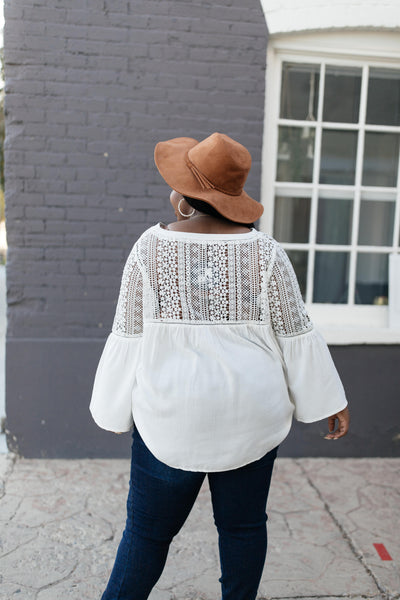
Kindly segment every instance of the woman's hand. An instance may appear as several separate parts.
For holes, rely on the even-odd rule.
[[[330,433],[325,436],[324,435],[324,439],[337,439],[347,434],[349,428],[350,416],[349,411],[347,407],[335,414],[328,417],[328,427]],[[336,431],[335,432],[336,418],[338,422]]]

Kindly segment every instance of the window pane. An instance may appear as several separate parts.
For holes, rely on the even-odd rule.
[[[313,303],[347,303],[348,297],[348,282],[349,260],[349,253],[345,252],[315,252],[314,281]]]
[[[357,143],[357,132],[338,130],[323,130],[322,135],[321,155],[320,176],[320,183],[325,183],[343,185],[348,184],[353,185],[355,178],[355,170]]]
[[[308,260],[308,252],[304,251],[292,250],[287,249],[286,252],[292,264],[299,282],[300,289],[304,300],[306,296],[307,270]]]
[[[356,282],[356,291],[355,304],[387,304],[388,296],[388,255],[375,253],[359,253],[357,259]]]
[[[311,199],[300,197],[283,197],[277,196],[275,200],[274,225],[274,237],[280,242],[309,242],[309,233],[310,213]]]
[[[400,135],[391,133],[384,133],[366,132],[365,137],[365,141],[363,171],[362,184],[364,185],[390,187],[395,187],[397,183],[397,175],[399,155],[399,143]]]
[[[372,245],[376,246],[381,245],[387,246],[393,244],[393,235],[395,208],[395,203],[392,201],[366,200],[362,200],[360,207],[359,235],[358,242],[361,245]]]
[[[314,146],[315,130],[311,127],[289,127],[281,126],[279,129],[279,136],[277,174],[277,181],[312,182],[312,176],[314,153]]]
[[[396,126],[400,125],[400,70],[381,69],[371,68],[369,79],[367,109],[366,122],[369,124],[391,125]]]
[[[360,94],[361,86],[361,74],[362,72],[360,68],[348,68],[336,66],[326,66],[324,99],[323,118],[324,121],[350,123],[355,123],[359,121]]]
[[[317,243],[326,244],[350,244],[351,240],[352,223],[353,201],[350,199],[345,199],[319,198],[317,224]]]
[[[316,120],[318,101],[319,79],[319,65],[284,62],[282,69],[281,102],[280,111],[280,117],[283,118],[303,120],[309,119]]]

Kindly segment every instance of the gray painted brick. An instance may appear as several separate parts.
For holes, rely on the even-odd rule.
[[[49,124],[45,123],[40,125],[36,123],[24,123],[24,129],[27,136],[31,136],[36,138],[55,139],[63,139],[66,134],[67,129],[66,125],[54,124]]]
[[[66,183],[62,180],[46,180],[40,177],[38,178],[33,178],[25,179],[23,184],[24,190],[27,194],[21,194],[18,201],[19,203],[30,204],[32,203],[31,198],[33,193],[41,193],[50,192],[57,193],[66,191]]]
[[[23,14],[23,6],[21,2],[16,2],[13,0],[4,0],[4,8],[5,24],[6,22],[5,28],[11,28],[12,31],[13,24],[9,21],[15,20],[18,24],[22,18]],[[9,22],[11,24],[8,26]]]
[[[35,35],[25,34],[23,38],[23,47],[30,51],[37,51],[39,52],[46,51],[50,53],[57,50],[62,51],[65,47],[65,41],[63,38],[40,35]]]
[[[85,206],[85,200],[82,196],[70,193],[61,194],[57,194],[47,193],[46,196],[47,204],[50,206]]]
[[[65,209],[61,208],[55,208],[47,206],[35,206],[37,207],[25,206],[25,215],[27,219],[35,218],[50,219],[60,219],[64,218],[65,214]]]
[[[151,15],[153,14],[166,15],[170,12],[170,7],[171,3],[167,1],[160,2],[159,0],[147,0],[145,3],[140,0],[132,0],[127,2],[128,11],[129,13]]]
[[[78,154],[80,152],[84,153],[86,149],[86,144],[85,140],[79,140],[65,139],[54,137],[50,137],[52,138],[47,138],[47,149],[53,152],[70,153]],[[79,164],[82,164],[82,157],[81,160]]]
[[[22,177],[26,179],[34,177],[35,171],[33,166],[25,165],[19,165],[14,163],[8,163],[7,168],[7,177]]]
[[[63,235],[59,234],[52,234],[46,233],[42,234],[30,235],[29,233],[25,233],[24,238],[24,243],[30,246],[35,247],[52,246],[59,247],[63,245],[64,241]]]
[[[76,97],[68,98],[68,107],[72,110],[84,110],[90,112],[101,112],[106,114],[108,109],[108,105],[106,99],[102,98],[94,98],[92,97],[88,98],[80,96]]]
[[[59,259],[70,260],[84,259],[85,254],[83,249],[78,247],[74,248],[68,247],[63,248],[44,248],[44,258],[51,260],[55,260]]]
[[[15,206],[11,205],[11,206],[6,203],[5,208],[6,219],[12,220],[18,218],[22,219],[24,216],[24,206],[18,205]]]
[[[91,181],[76,181],[72,180],[70,181],[66,181],[64,187],[66,189],[61,191],[65,191],[69,194],[81,194],[96,195],[104,193],[106,184],[103,180]]]
[[[27,108],[18,108],[18,122],[22,121],[39,122],[41,123],[45,121],[45,111],[40,109],[34,108],[31,109]],[[8,93],[12,93],[12,86],[8,87],[6,83],[5,88],[6,95]],[[9,112],[8,116],[9,116],[11,122],[15,121],[17,117]]]
[[[87,111],[78,111],[76,110],[72,111],[60,110],[56,110],[48,109],[46,112],[46,122],[51,123],[62,123],[85,124],[87,121]]]
[[[104,155],[95,155],[88,152],[79,152],[72,150],[66,154],[66,164],[73,166],[79,166],[85,164],[89,166],[96,167],[103,169],[107,166],[106,159]]]
[[[119,78],[119,73],[114,70],[108,69],[102,69],[90,70],[86,66],[79,69],[84,72],[79,73],[77,68],[71,69],[67,69],[65,79],[65,81],[73,83],[80,79],[84,79],[87,85],[90,83],[98,84],[99,80],[104,84],[117,83],[119,84],[118,80]]]
[[[107,138],[107,131],[101,127],[89,126],[78,126],[74,124],[68,124],[67,129],[67,137],[70,137],[74,139],[84,139],[88,142],[101,140],[102,142],[109,141]]]
[[[84,252],[85,257],[88,261],[90,259],[104,261],[109,261],[113,263],[118,263],[122,260],[124,256],[124,252],[122,249],[98,248],[86,248]]]
[[[187,17],[193,19],[194,23],[199,18],[205,17],[209,15],[210,9],[210,5],[206,2],[191,3],[190,6],[187,2],[177,1],[175,2],[169,2],[169,8],[168,13],[170,16]]]
[[[46,164],[46,169],[49,169],[51,167],[58,167],[65,163],[65,154],[57,152],[46,152],[40,151],[40,152],[28,150],[24,153],[26,163],[30,165],[38,165],[40,170],[41,169],[40,165]]]
[[[90,28],[89,24],[81,24],[78,20],[72,25],[64,22],[62,23],[56,23],[46,24],[46,36],[51,38],[56,37],[63,40],[64,43],[66,39],[87,39]],[[68,2],[69,7],[71,2]]]
[[[45,90],[44,82],[40,81],[36,78],[30,79],[28,74],[24,70],[21,74],[21,77],[25,77],[23,79],[17,78],[7,80],[6,91],[11,92],[18,93],[22,95],[22,100],[26,100],[26,94],[29,94],[33,96],[38,95],[40,96],[42,101],[41,106],[43,108],[43,97]],[[34,77],[33,73],[30,77]],[[31,102],[29,106],[32,106]],[[35,101],[35,98],[32,99]]]
[[[53,8],[54,2],[49,2],[42,6],[23,6],[23,18],[26,22],[35,21],[39,21],[49,23],[61,23],[65,22],[66,16],[66,10],[62,8]],[[18,2],[18,0],[14,0],[14,1]]]
[[[247,35],[252,38],[257,35],[260,36],[264,35],[266,26],[264,19],[258,23],[251,23],[240,20],[240,21],[232,23],[231,29],[232,33],[236,34],[240,34],[245,36]]]
[[[28,206],[37,205],[44,205],[44,196],[43,194],[31,192],[32,193],[26,193],[25,194],[26,190],[18,192],[8,189],[7,188],[5,196],[6,203],[5,204],[6,210],[18,206],[30,205]],[[16,199],[19,201],[17,205]],[[12,230],[12,227],[9,228]]]
[[[143,223],[143,224],[147,223],[147,214],[145,210],[137,210],[135,209],[131,210],[128,208],[121,211],[118,208],[107,212],[107,220],[115,222],[124,222]]]
[[[184,134],[200,139],[213,131],[223,131],[242,141],[253,152],[253,167],[246,189],[258,196],[264,101],[266,30],[260,3],[254,0],[187,3],[180,0],[114,0],[110,2],[72,0],[60,7],[57,0],[37,0],[34,6],[27,0],[7,0],[5,7],[6,119],[5,163],[6,167],[6,212],[10,267],[19,276],[19,288],[9,293],[30,299],[22,313],[17,302],[9,312],[10,336],[106,336],[106,330],[99,333],[99,321],[107,328],[114,312],[123,265],[135,240],[145,228],[159,221],[171,222],[174,216],[168,201],[169,189],[155,169],[153,154],[156,141]],[[69,315],[63,303],[73,300],[74,306]],[[42,301],[47,308],[45,314],[39,310]]]
[[[102,42],[127,42],[128,38],[128,31],[129,31],[127,27],[105,27],[98,26],[94,27],[88,27],[88,40],[99,40]]]
[[[115,265],[111,262],[110,261],[100,262],[98,272],[103,275],[115,275],[116,271]],[[121,263],[121,267],[118,271],[118,272],[122,277],[122,272],[123,264],[125,263]],[[117,293],[114,292],[114,299],[118,297],[118,294],[119,290],[116,290]]]
[[[56,179],[62,180],[63,184],[67,180],[71,179],[75,179],[75,168],[66,166],[61,166],[58,164],[54,165],[53,168],[45,163],[44,162],[43,166],[36,166],[35,171],[36,177],[41,180],[45,180],[52,177]]]
[[[80,274],[85,275],[85,271],[80,268],[81,261],[59,261],[58,266],[59,272],[65,275],[70,274]]]
[[[24,220],[24,228],[26,233],[30,233],[43,232],[45,231],[45,224],[43,220],[34,219]]]
[[[173,16],[168,19],[169,30],[174,32],[177,31],[194,31],[193,23],[193,19],[190,17]],[[162,29],[165,25],[166,21],[164,15],[152,15],[145,19],[146,25],[144,26],[153,29]],[[136,27],[137,18],[136,15],[133,24]]]
[[[102,55],[104,56],[88,56],[86,62],[86,66],[88,70],[93,69],[97,69],[117,71],[126,71],[128,64],[128,57],[123,56],[119,57],[115,56],[110,57]]]
[[[21,136],[17,136],[13,141],[13,148],[17,150],[21,149],[22,150],[30,150],[39,151],[43,152],[46,147],[46,140],[43,138],[33,138],[35,137],[28,138],[24,138]],[[29,166],[28,164],[24,166]]]
[[[129,12],[129,3],[125,0],[106,0],[105,4],[107,11],[112,12],[123,13],[123,16],[124,15]],[[95,7],[95,0],[89,0],[89,3],[92,3]]]
[[[67,218],[72,220],[76,219],[87,220],[91,221],[92,220],[96,221],[97,220],[104,220],[106,213],[105,209],[101,208],[89,208],[73,207],[71,208],[67,208]]]
[[[85,224],[79,221],[61,221],[46,221],[46,231],[50,233],[63,233],[67,234],[80,232],[80,233],[84,234],[86,230]]]

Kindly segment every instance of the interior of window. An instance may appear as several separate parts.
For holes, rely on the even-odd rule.
[[[399,251],[399,184],[400,108],[400,68],[376,66],[370,61],[335,60],[333,56],[321,59],[309,58],[283,59],[279,61],[278,114],[276,120],[277,153],[274,168],[273,235],[285,248],[294,266],[305,301],[313,304],[384,305],[388,304],[388,254]]]

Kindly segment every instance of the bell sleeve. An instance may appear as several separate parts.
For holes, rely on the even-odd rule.
[[[143,333],[143,278],[137,254],[136,244],[132,249],[124,266],[120,290],[112,328],[106,340],[96,371],[89,409],[96,424],[103,429],[115,432],[125,432],[130,430],[133,424],[132,409],[132,392],[139,360]]]
[[[342,383],[325,340],[310,320],[305,307],[295,273],[287,254],[281,246],[277,244],[273,267],[268,283],[268,290],[272,327],[283,357],[289,394],[294,406],[294,419],[307,423],[321,420],[334,414],[345,408],[348,404]]]

